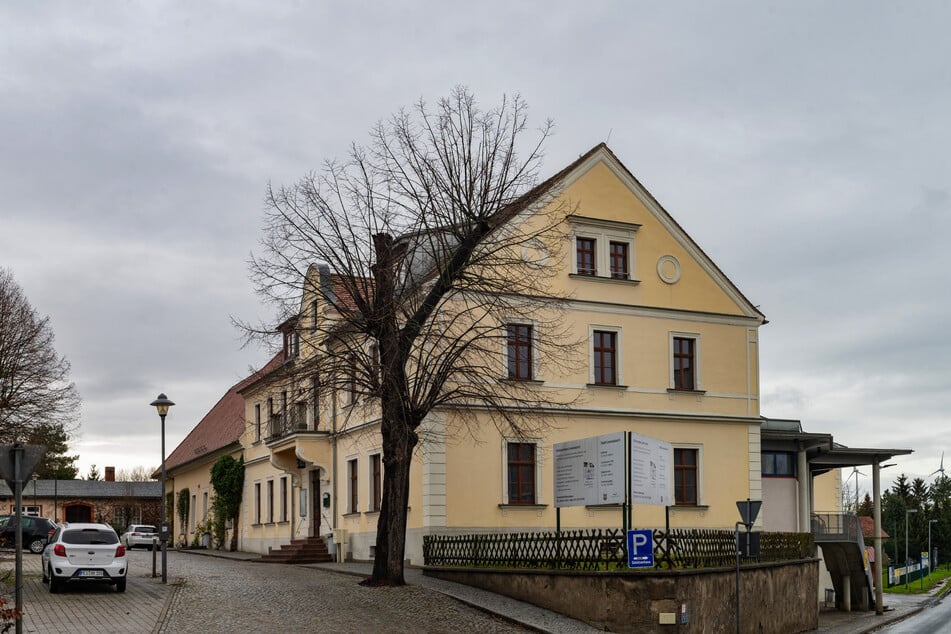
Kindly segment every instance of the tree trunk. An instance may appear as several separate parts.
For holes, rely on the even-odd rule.
[[[230,550],[233,552],[237,551],[238,545],[238,531],[240,515],[240,507],[238,507],[232,519],[233,528],[232,533],[231,539]]]
[[[378,519],[375,555],[372,575],[369,581],[369,585],[404,585],[405,536],[410,483],[410,469],[413,452],[416,442],[414,432],[408,432],[410,437],[401,442],[394,443],[398,448],[394,451],[387,451],[388,443],[384,442],[384,476],[381,511]]]

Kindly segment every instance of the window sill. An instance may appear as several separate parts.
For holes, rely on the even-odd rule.
[[[640,284],[640,280],[634,279],[621,279],[608,276],[587,274],[571,273],[568,278],[592,280],[603,282],[615,283],[617,284],[635,286]]]
[[[357,511],[358,512],[352,512],[344,513],[343,516],[344,518],[353,517],[357,517],[361,516],[361,512]]]
[[[549,506],[546,504],[515,504],[501,503],[497,506],[501,509],[519,509],[534,510],[545,509]]]
[[[673,510],[679,510],[700,511],[704,511],[709,509],[709,505],[674,505],[667,507]]]
[[[627,390],[628,386],[620,384],[607,384],[593,383],[589,383],[585,386],[589,388],[615,389]]]
[[[706,394],[706,390],[701,390],[695,389],[691,390],[689,389],[667,388],[667,392],[673,394],[698,395],[702,395]]]
[[[544,384],[544,380],[532,379],[523,379],[508,377],[501,377],[499,380],[502,382],[513,384],[536,385],[540,385]]]

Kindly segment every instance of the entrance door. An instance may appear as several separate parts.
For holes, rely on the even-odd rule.
[[[314,470],[310,472],[310,488],[312,492],[311,512],[312,528],[311,535],[316,537],[321,535],[320,528],[320,521],[322,509],[321,504],[321,499],[319,470]]]
[[[91,507],[81,504],[74,505],[71,505],[65,508],[65,521],[71,523],[88,523],[92,521],[92,511]]]

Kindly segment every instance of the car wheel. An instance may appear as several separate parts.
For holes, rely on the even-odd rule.
[[[61,592],[62,588],[62,582],[57,579],[50,568],[47,573],[49,586],[49,593],[54,594]]]
[[[41,539],[37,538],[32,540],[29,544],[29,551],[35,554],[41,554],[45,547],[45,541]]]
[[[117,581],[115,585],[116,585],[116,592],[121,593],[125,592],[126,588],[126,578],[124,577]]]

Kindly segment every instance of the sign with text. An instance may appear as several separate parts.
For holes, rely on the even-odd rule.
[[[564,507],[603,504],[622,504],[625,500],[624,431],[611,434],[555,444],[553,448],[554,488],[554,507]]]
[[[634,433],[631,433],[630,450],[631,476],[631,503],[636,504],[670,505],[674,503],[672,494],[671,479],[669,473],[671,457],[671,445],[667,442]]]
[[[653,538],[653,532],[649,529],[641,529],[639,530],[628,530],[627,535],[628,557],[628,564],[629,568],[645,567],[654,567]]]

